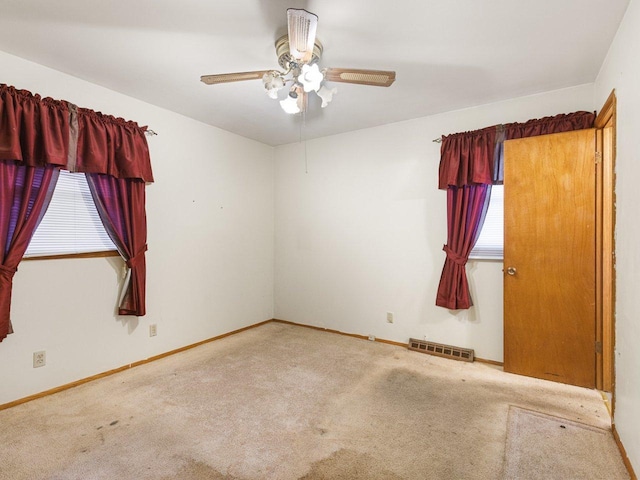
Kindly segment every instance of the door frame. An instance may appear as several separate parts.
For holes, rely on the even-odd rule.
[[[617,101],[614,88],[596,118],[593,126],[597,129],[596,142],[596,155],[597,201],[596,210],[597,214],[596,227],[597,236],[596,261],[597,286],[596,311],[596,332],[598,345],[596,359],[596,388],[612,393],[612,415],[615,404],[615,241],[615,170],[616,148],[616,113]]]

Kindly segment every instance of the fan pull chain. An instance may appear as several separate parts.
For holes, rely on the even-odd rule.
[[[301,113],[300,131],[299,136],[299,143],[303,143],[304,147],[305,172],[305,174],[308,174],[308,167],[307,150],[307,146],[306,139],[303,138],[303,132],[305,128],[306,124],[306,112],[304,109]]]

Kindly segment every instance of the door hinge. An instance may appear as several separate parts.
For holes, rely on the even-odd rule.
[[[595,344],[595,349],[597,354],[602,354],[603,350],[602,342],[598,341],[596,341]]]
[[[595,163],[597,164],[601,163],[602,159],[602,155],[601,152],[596,151],[595,154]]]

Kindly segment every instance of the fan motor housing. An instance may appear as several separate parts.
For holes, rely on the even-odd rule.
[[[283,69],[288,70],[292,62],[299,63],[291,57],[288,34],[285,34],[276,41],[275,46],[279,64]],[[316,62],[322,57],[323,47],[320,41],[316,37],[314,44],[312,58],[308,63],[312,64]]]

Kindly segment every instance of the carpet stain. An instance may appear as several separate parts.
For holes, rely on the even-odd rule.
[[[387,480],[402,480],[402,478],[394,473],[385,469],[381,462],[370,455],[361,453],[352,450],[342,449],[335,452],[330,456],[313,464],[309,473],[298,480],[368,480],[372,479]]]
[[[230,475],[223,474],[206,463],[192,459],[189,459],[186,464],[181,467],[174,475],[162,477],[162,480],[173,480],[177,479],[184,480],[239,480],[238,478]]]

